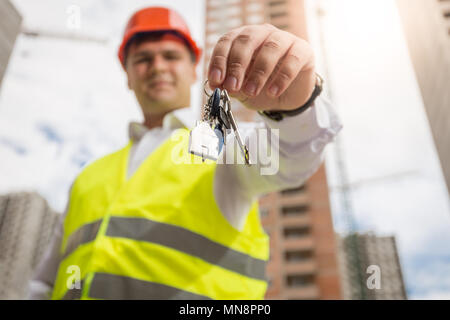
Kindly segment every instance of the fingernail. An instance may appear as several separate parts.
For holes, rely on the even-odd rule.
[[[215,68],[213,68],[210,74],[210,81],[214,83],[220,83],[221,77],[221,71],[219,69]]]
[[[256,92],[256,84],[252,82],[250,82],[246,85],[245,89],[246,93],[253,96]]]
[[[224,86],[232,90],[236,90],[237,84],[237,78],[233,76],[228,76],[226,79]]]
[[[279,87],[276,85],[272,85],[269,90],[270,95],[274,96],[278,96],[277,95],[279,91]]]

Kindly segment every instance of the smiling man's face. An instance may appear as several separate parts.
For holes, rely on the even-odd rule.
[[[192,60],[191,53],[188,48],[181,39],[174,35],[166,34],[161,37],[146,36],[138,41],[132,41],[128,48],[126,62],[126,70],[128,78],[128,85],[130,89],[134,91],[137,99],[145,115],[146,114],[159,114],[185,107],[190,106],[190,87],[196,81],[195,64]]]

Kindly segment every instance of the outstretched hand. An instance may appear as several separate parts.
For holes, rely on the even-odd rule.
[[[231,96],[241,101],[246,107],[256,110],[292,110],[304,105],[311,95],[314,89],[316,79],[315,72],[314,56],[311,46],[304,40],[288,32],[279,29],[269,24],[244,26],[232,30],[221,37],[215,45],[208,70],[208,80],[211,88],[224,87]]]

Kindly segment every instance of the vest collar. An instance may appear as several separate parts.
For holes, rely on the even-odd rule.
[[[134,142],[138,142],[146,133],[150,131],[169,130],[173,130],[185,127],[186,128],[190,129],[194,127],[197,116],[190,106],[185,108],[177,109],[169,113],[164,116],[163,121],[162,128],[158,127],[151,129],[149,129],[142,124],[134,121],[130,122],[128,128],[128,132],[129,138]]]

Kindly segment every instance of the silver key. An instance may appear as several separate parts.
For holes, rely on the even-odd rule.
[[[228,120],[234,132],[245,161],[245,165],[250,165],[249,153],[248,148],[244,143],[239,132],[238,128],[233,115],[231,111],[231,101],[225,88],[222,92],[225,102],[225,112],[228,118]]]

